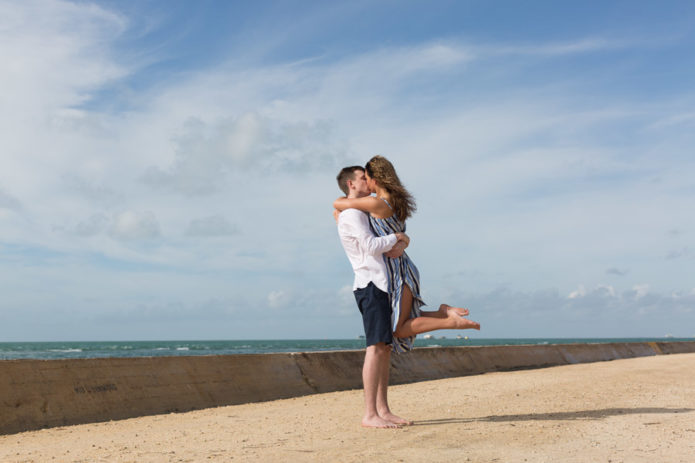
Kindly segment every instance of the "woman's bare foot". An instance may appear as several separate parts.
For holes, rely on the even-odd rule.
[[[449,310],[448,313],[448,317],[447,317],[451,324],[451,329],[473,329],[480,330],[480,324],[471,320],[465,318],[456,314],[453,310]]]
[[[376,428],[399,428],[400,426],[394,422],[388,421],[384,419],[377,415],[372,417],[367,417],[365,416],[362,420],[361,424],[363,427]]]
[[[414,422],[400,417],[390,412],[386,412],[388,413],[380,414],[380,417],[387,421],[388,421],[397,425],[412,425],[413,423]]]
[[[465,308],[463,308],[453,307],[447,304],[441,304],[439,308],[440,313],[442,313],[444,317],[446,317],[448,312],[452,311],[461,317],[469,315],[469,310]]]

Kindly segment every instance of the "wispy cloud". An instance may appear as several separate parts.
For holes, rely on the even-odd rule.
[[[624,276],[628,274],[630,270],[614,267],[612,267],[606,270],[607,274],[611,275]]]
[[[599,37],[588,37],[579,40],[555,43],[547,43],[520,45],[499,45],[484,47],[480,48],[485,54],[502,55],[521,55],[554,57],[587,53],[609,51],[615,51],[627,48],[635,47],[640,42],[633,41],[601,38]]]
[[[0,15],[3,19],[3,26],[0,32],[0,56],[5,64],[5,70],[0,77],[0,85],[4,90],[1,96],[4,108],[16,110],[21,108],[20,115],[28,110],[49,118],[61,109],[85,103],[91,92],[97,90],[105,83],[124,76],[127,72],[126,68],[115,61],[109,51],[112,41],[121,35],[127,28],[127,18],[93,4],[79,4],[57,0],[29,1],[20,4],[5,2],[0,6]]]
[[[663,118],[656,121],[649,126],[650,129],[657,129],[669,127],[680,126],[685,128],[695,126],[695,112],[688,112],[686,113],[681,113],[669,115]]]
[[[689,247],[686,246],[679,249],[673,250],[669,252],[666,256],[666,259],[669,260],[675,259],[692,257],[694,255],[693,254]]]

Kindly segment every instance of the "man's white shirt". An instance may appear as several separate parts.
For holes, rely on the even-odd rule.
[[[366,287],[371,280],[377,288],[388,293],[388,282],[385,265],[382,254],[390,250],[398,242],[395,234],[379,237],[375,236],[370,227],[367,214],[356,209],[347,209],[340,213],[338,221],[338,232],[345,251],[351,263],[355,276],[353,286],[353,290]]]

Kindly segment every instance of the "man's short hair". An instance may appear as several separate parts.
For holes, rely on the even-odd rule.
[[[361,166],[352,166],[348,167],[344,167],[337,176],[337,180],[339,187],[347,196],[349,192],[349,189],[347,183],[348,180],[354,180],[355,176],[355,171],[360,170],[358,171],[364,172],[364,168]]]

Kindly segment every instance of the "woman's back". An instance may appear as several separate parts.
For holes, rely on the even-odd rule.
[[[376,218],[371,215],[369,216],[370,224],[372,227],[375,234],[379,236],[385,236],[392,233],[405,232],[406,228],[405,222],[400,221],[394,212],[394,214],[386,218]],[[388,201],[384,200],[390,206]]]

